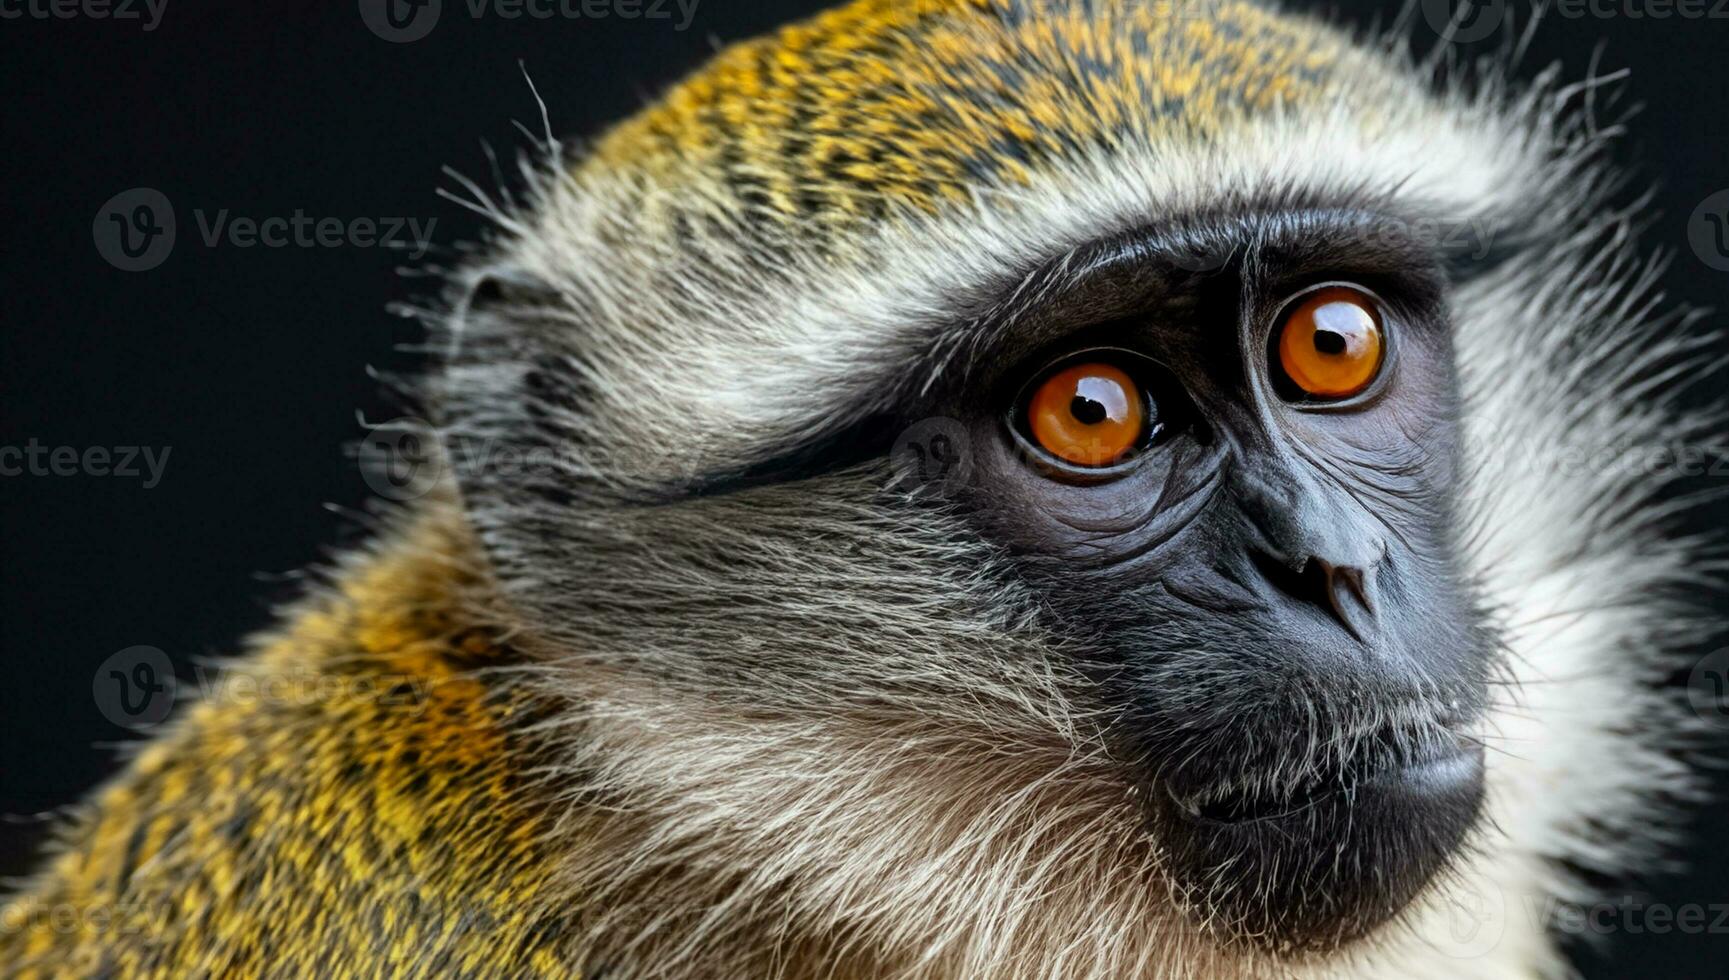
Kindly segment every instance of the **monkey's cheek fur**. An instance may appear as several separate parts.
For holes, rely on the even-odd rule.
[[[1179,902],[1225,943],[1253,945],[1281,952],[1326,951],[1362,937],[1397,916],[1446,868],[1477,822],[1485,791],[1482,746],[1463,741],[1407,762],[1351,776],[1337,776],[1263,796],[1240,796],[1197,805],[1171,789],[1154,795],[1154,813]]]

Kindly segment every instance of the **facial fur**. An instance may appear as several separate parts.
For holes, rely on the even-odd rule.
[[[1691,544],[1664,535],[1655,482],[1616,471],[1560,473],[1560,454],[1694,432],[1648,379],[1687,357],[1677,318],[1656,316],[1599,156],[1608,133],[1580,111],[1586,87],[1514,89],[1496,73],[1435,81],[1403,52],[1244,3],[858,3],[725,54],[568,169],[532,172],[533,206],[499,213],[500,243],[458,282],[438,400],[449,440],[494,440],[556,462],[524,479],[465,475],[463,503],[503,592],[543,651],[537,678],[569,706],[553,732],[572,799],[603,798],[611,815],[568,865],[574,889],[607,910],[587,922],[592,964],[668,976],[824,969],[903,976],[1402,975],[1507,975],[1561,969],[1532,907],[1585,894],[1577,871],[1620,871],[1662,835],[1661,798],[1685,791],[1682,719],[1652,691],[1684,629],[1668,599],[1696,563]],[[1153,360],[1186,427],[1120,480],[1065,483],[1031,465],[1003,413],[1049,358],[1098,345]],[[1293,292],[1332,279],[1372,285],[1386,302],[1400,355],[1390,389],[1374,406],[1344,413],[1292,411],[1263,377],[1268,326]],[[1366,611],[1330,610],[1300,577],[1315,559],[1379,571]],[[1320,801],[1274,825],[1185,822],[1205,804],[1288,803],[1320,788]],[[1416,806],[1374,779],[1434,759],[1472,771]],[[935,432],[956,468],[933,482],[907,473]],[[1464,228],[1494,246],[1465,257],[1423,230]],[[1452,929],[1462,913],[1496,933],[1482,950]]]

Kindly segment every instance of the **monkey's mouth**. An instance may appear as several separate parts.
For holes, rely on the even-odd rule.
[[[1180,796],[1172,789],[1171,798],[1194,819],[1227,824],[1284,818],[1307,808],[1336,794],[1348,792],[1351,787],[1348,783],[1330,780],[1307,783],[1288,793],[1279,793],[1258,789],[1211,800]]]
[[[1359,792],[1445,792],[1448,785],[1473,779],[1481,764],[1480,755],[1461,744],[1400,763],[1381,761],[1310,774],[1309,778],[1281,788],[1258,786],[1236,792],[1184,794],[1167,785],[1167,791],[1180,810],[1194,820],[1222,824],[1235,824],[1286,819],[1338,797],[1350,797]]]
[[[1284,950],[1328,949],[1364,935],[1400,912],[1451,859],[1476,821],[1483,791],[1484,765],[1481,747],[1461,740],[1438,745],[1415,755],[1379,755],[1281,784],[1181,790],[1167,783],[1159,836],[1167,848],[1178,899],[1224,939]]]

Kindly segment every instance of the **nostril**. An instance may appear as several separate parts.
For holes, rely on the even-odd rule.
[[[1321,563],[1307,558],[1296,568],[1267,553],[1257,550],[1251,555],[1256,567],[1267,581],[1282,593],[1296,601],[1320,605],[1325,608],[1332,605],[1328,575]]]
[[[1364,573],[1356,567],[1335,565],[1320,558],[1307,558],[1296,568],[1262,551],[1257,550],[1251,555],[1255,566],[1273,587],[1295,601],[1317,607],[1327,612],[1358,640],[1365,641],[1363,622],[1374,612],[1370,606]]]

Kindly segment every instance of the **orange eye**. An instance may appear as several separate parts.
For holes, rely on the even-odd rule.
[[[1279,362],[1286,377],[1302,392],[1319,398],[1340,399],[1360,393],[1377,377],[1383,358],[1383,338],[1377,302],[1369,295],[1351,287],[1337,286],[1317,289],[1287,314],[1280,328],[1277,344]]]
[[[1040,383],[1033,393],[1027,408],[1030,435],[1042,449],[1066,463],[1084,467],[1104,467],[1119,461],[1143,442],[1147,429],[1147,400],[1139,385],[1122,369],[1104,362],[1085,362],[1057,370]]]

